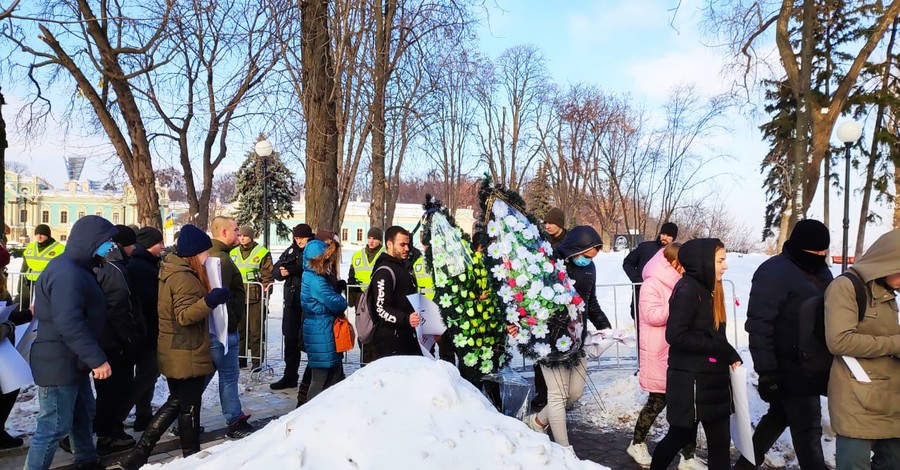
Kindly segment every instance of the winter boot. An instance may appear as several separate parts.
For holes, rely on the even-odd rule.
[[[188,411],[181,412],[178,417],[178,422],[180,433],[180,440],[183,456],[187,457],[200,451],[200,421],[199,408],[195,406]]]
[[[149,424],[134,448],[130,450],[108,467],[109,469],[136,470],[146,464],[156,444],[160,440],[164,433],[178,417],[179,413],[179,400],[175,397],[170,395],[166,403],[161,406]]]
[[[301,382],[298,388],[298,399],[297,406],[298,408],[307,402],[307,399],[310,386],[310,383],[306,382]]]

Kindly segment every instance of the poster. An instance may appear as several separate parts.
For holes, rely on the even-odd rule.
[[[749,406],[747,380],[747,369],[743,367],[738,367],[734,369],[729,368],[731,381],[732,397],[735,411],[730,418],[730,427],[732,439],[735,446],[745,458],[755,465],[755,456],[753,448],[752,436],[753,432],[751,425]]]
[[[25,360],[9,339],[3,339],[0,343],[0,391],[5,394],[32,384],[34,381],[29,364]]]
[[[227,331],[228,321],[227,308],[225,304],[221,304],[214,308],[209,317],[209,331],[224,347],[224,354],[227,355],[228,351],[228,344]],[[221,260],[213,256],[209,256],[205,263],[205,267],[211,288],[217,288],[222,287]]]

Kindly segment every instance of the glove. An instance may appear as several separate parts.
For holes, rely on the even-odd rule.
[[[230,296],[230,290],[227,288],[221,287],[212,289],[205,297],[204,295],[204,300],[207,305],[211,309],[226,302]]]
[[[347,281],[345,280],[338,280],[335,286],[335,291],[338,293],[342,294],[346,293],[347,285]]]
[[[775,400],[780,396],[780,392],[778,384],[778,378],[776,373],[770,373],[760,373],[758,383],[758,392],[762,400],[769,403]]]

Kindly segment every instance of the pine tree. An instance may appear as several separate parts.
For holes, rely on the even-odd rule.
[[[251,150],[237,173],[235,199],[238,203],[238,212],[236,218],[239,225],[251,225],[257,233],[261,233],[264,225],[263,214],[264,189],[263,184],[263,159]],[[281,219],[293,216],[292,207],[292,199],[295,194],[294,187],[293,173],[286,167],[277,152],[269,157],[267,165],[268,180],[267,184],[268,202],[268,216],[270,223],[276,220],[276,234],[278,238],[284,240],[289,238],[291,231]]]
[[[544,216],[553,206],[553,189],[549,184],[548,166],[546,162],[542,162],[533,180],[527,186],[527,192],[525,196],[527,208],[527,210],[542,220]]]

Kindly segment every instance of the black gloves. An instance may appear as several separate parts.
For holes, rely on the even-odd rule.
[[[771,372],[766,373],[760,373],[758,383],[758,391],[762,400],[766,402],[771,402],[777,399],[780,394],[777,373]]]
[[[230,296],[230,290],[227,288],[221,287],[212,289],[204,298],[205,302],[209,308],[213,308],[226,302]]]
[[[338,280],[334,288],[336,292],[340,294],[344,294],[346,293],[347,285],[348,284],[346,280]]]

